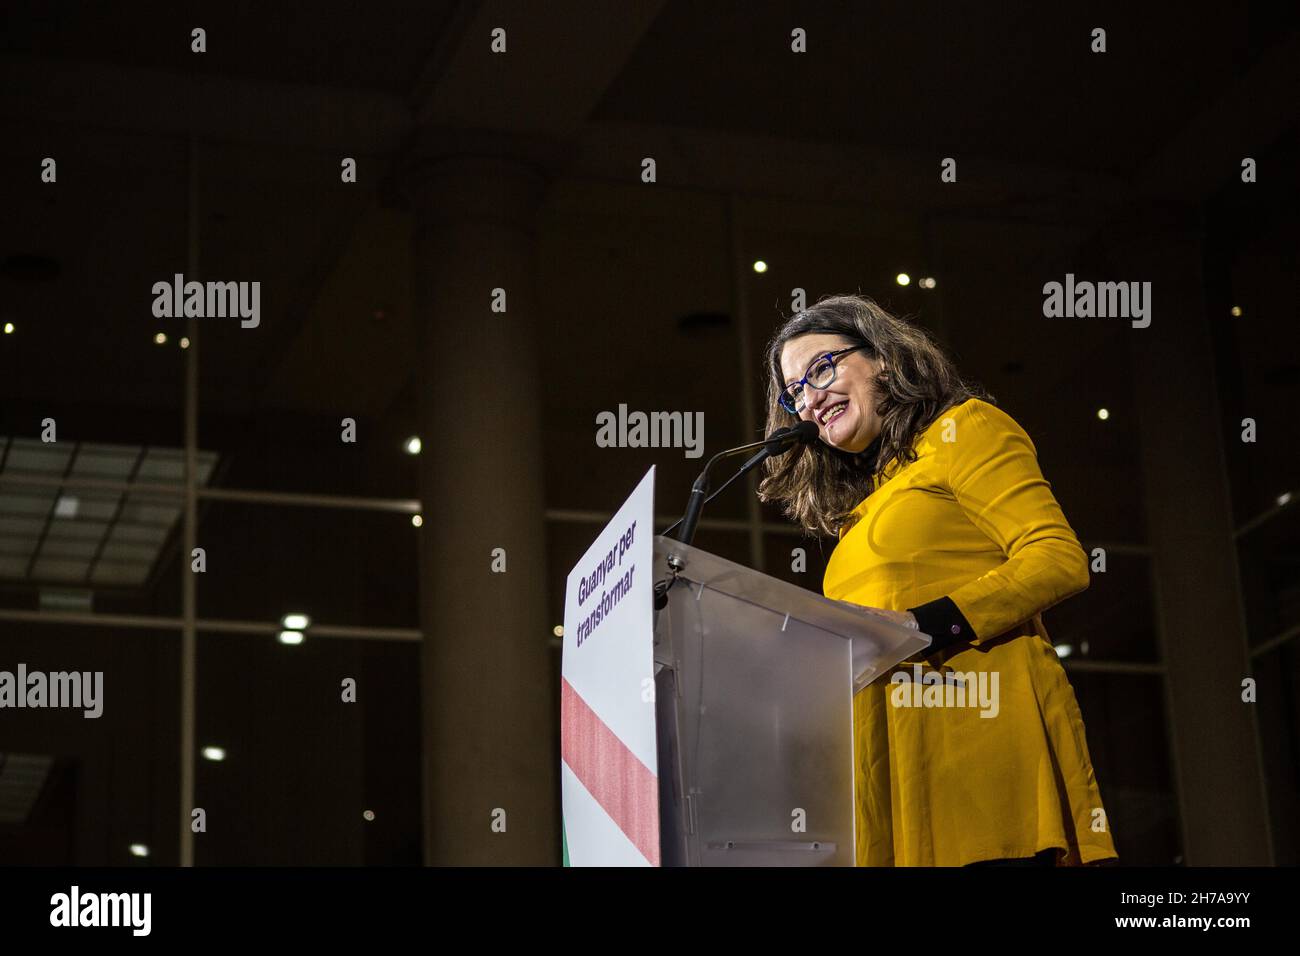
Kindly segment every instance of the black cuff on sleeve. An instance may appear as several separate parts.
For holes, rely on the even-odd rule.
[[[953,644],[966,643],[976,639],[975,632],[958,607],[947,595],[935,600],[907,610],[913,614],[918,621],[919,629],[932,637],[933,641],[926,653],[943,649]]]

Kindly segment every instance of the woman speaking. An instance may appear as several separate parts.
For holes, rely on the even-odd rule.
[[[1089,586],[1087,558],[1041,472],[1030,437],[990,396],[969,386],[926,334],[858,295],[825,298],[787,321],[767,347],[770,408],[767,432],[805,420],[818,425],[820,442],[767,462],[758,493],[811,533],[839,537],[825,572],[823,593],[932,636],[933,645],[864,688],[854,699],[856,862],[859,866],[1009,864],[1074,865],[1116,861],[1117,856],[1087,749],[1084,726],[1074,694],[1044,627],[1041,612]],[[977,699],[973,682],[997,698],[990,707],[947,706],[955,684]],[[949,693],[921,695],[906,684],[917,676]]]

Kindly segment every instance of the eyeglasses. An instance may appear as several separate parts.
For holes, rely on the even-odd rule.
[[[837,371],[836,361],[837,357],[866,347],[860,344],[850,347],[827,353],[814,360],[809,366],[804,377],[798,382],[787,386],[780,395],[779,402],[786,411],[792,414],[797,414],[805,407],[804,398],[805,385],[809,385],[819,390],[829,387],[836,379]]]

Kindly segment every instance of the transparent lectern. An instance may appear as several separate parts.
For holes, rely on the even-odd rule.
[[[655,582],[676,577],[663,609],[655,612],[654,636],[661,859],[664,866],[852,866],[854,862],[854,773],[852,697],[860,688],[931,643],[926,635],[663,536],[655,537]]]

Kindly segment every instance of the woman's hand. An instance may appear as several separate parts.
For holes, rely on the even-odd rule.
[[[910,629],[919,630],[919,625],[914,615],[908,611],[897,611],[861,605],[846,601],[839,601],[839,603],[879,616]]]

